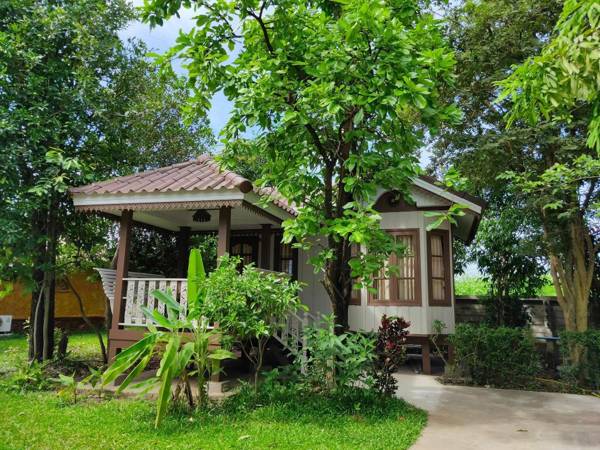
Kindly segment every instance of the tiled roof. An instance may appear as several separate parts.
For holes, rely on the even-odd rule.
[[[238,190],[244,193],[253,191],[262,196],[267,196],[273,204],[292,214],[296,214],[295,208],[291,205],[273,188],[257,188],[247,179],[231,171],[221,169],[217,163],[209,155],[202,155],[197,159],[165,167],[82,186],[76,187],[70,189],[71,194],[79,195],[149,193],[186,191],[229,190]]]
[[[210,156],[202,155],[197,159],[157,169],[73,188],[69,191],[73,194],[112,194],[145,193],[208,190],[217,190],[222,189],[237,190],[246,193],[253,189],[252,183],[245,178],[233,172],[220,169],[218,165]]]

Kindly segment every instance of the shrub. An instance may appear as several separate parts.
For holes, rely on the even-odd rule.
[[[565,331],[560,334],[560,349],[563,362],[560,369],[561,377],[567,381],[597,390],[600,390],[600,330],[588,330],[584,332],[575,332]],[[572,355],[579,353],[573,349],[577,346],[579,346],[580,361],[573,361]]]
[[[298,372],[299,382],[311,391],[326,392],[331,392],[358,385],[360,382],[372,385],[370,373],[375,355],[375,340],[373,336],[362,333],[348,333],[336,334],[333,315],[323,316],[322,324],[315,327],[308,327],[303,331],[306,344],[306,352],[296,352],[294,366]]]
[[[540,368],[539,358],[536,351],[533,337],[529,329],[519,329],[503,327],[495,328],[465,324],[461,324],[456,327],[455,334],[450,337],[450,341],[454,346],[457,369],[465,375],[471,378],[474,383],[481,385],[490,385],[503,387],[516,386],[521,386],[526,383],[537,374]]]
[[[376,349],[377,357],[375,361],[375,387],[380,393],[391,396],[396,392],[397,382],[393,374],[406,359],[406,340],[410,323],[399,317],[387,317],[385,314],[382,318],[377,334]]]
[[[206,279],[205,298],[200,306],[202,315],[212,322],[217,322],[221,332],[230,336],[239,343],[245,355],[255,367],[255,385],[262,365],[265,348],[268,340],[283,324],[288,314],[303,307],[298,296],[300,288],[298,283],[276,274],[262,272],[251,264],[244,266],[242,274],[237,270],[242,260],[238,257],[225,256],[220,259],[218,268]]]

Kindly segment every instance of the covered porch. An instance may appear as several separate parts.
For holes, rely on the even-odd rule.
[[[281,222],[294,216],[294,209],[273,192],[259,191],[245,178],[228,171],[221,171],[210,157],[205,156],[189,162],[71,189],[76,211],[97,214],[113,218],[120,223],[115,268],[99,270],[112,307],[112,322],[109,332],[109,359],[113,358],[117,353],[142,337],[147,322],[140,307],[165,308],[149,295],[155,289],[170,289],[182,305],[187,303],[187,264],[191,238],[199,234],[211,234],[217,237],[217,258],[227,253],[241,257],[244,264],[253,263],[262,269],[285,272],[293,277],[297,276],[297,251],[281,243]],[[133,235],[139,227],[152,228],[176,237],[176,250],[172,256],[172,264],[176,268],[177,278],[167,278],[161,274],[130,272],[129,262]]]

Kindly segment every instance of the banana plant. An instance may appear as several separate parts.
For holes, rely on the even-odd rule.
[[[184,394],[190,407],[204,407],[207,403],[206,385],[210,376],[220,370],[220,360],[235,358],[234,354],[222,348],[214,348],[209,344],[218,339],[217,331],[209,328],[204,320],[200,320],[198,308],[195,304],[199,299],[199,295],[195,293],[195,299],[191,298],[190,308],[186,309],[175,299],[171,292],[155,290],[150,294],[166,306],[166,315],[161,314],[158,310],[141,307],[144,314],[149,320],[146,326],[148,331],[142,339],[117,355],[113,363],[102,376],[102,386],[115,381],[120,375],[128,373],[116,391],[117,395],[130,386],[135,389],[139,389],[141,396],[158,385],[157,409],[154,427],[159,427],[166,414],[171,397],[176,399]],[[144,381],[132,384],[144,370],[154,356],[161,357],[159,369],[154,376]],[[190,384],[191,377],[197,378],[198,392],[196,400],[194,400]],[[171,389],[174,381],[178,381],[175,390]]]

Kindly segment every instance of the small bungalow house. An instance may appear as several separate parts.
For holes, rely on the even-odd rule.
[[[116,272],[104,276],[113,305],[113,322],[109,335],[110,356],[142,337],[140,326],[146,322],[139,307],[153,301],[148,294],[153,289],[170,287],[184,303],[186,298],[185,264],[190,236],[195,233],[216,233],[218,237],[217,253],[238,255],[247,263],[252,262],[262,269],[288,273],[306,285],[300,296],[311,312],[305,317],[295,316],[296,324],[292,326],[298,333],[312,313],[329,313],[331,308],[319,274],[315,274],[308,261],[310,254],[281,243],[282,221],[296,216],[294,208],[281,198],[257,188],[248,180],[230,171],[222,171],[210,157],[202,156],[196,160],[71,189],[72,198],[77,211],[100,214],[120,220],[119,246]],[[384,314],[401,316],[411,322],[410,332],[413,340],[423,346],[423,370],[429,372],[429,336],[433,333],[432,322],[437,319],[446,323],[448,333],[454,330],[454,310],[452,241],[455,237],[469,242],[475,234],[484,205],[480,199],[441,188],[430,177],[415,178],[412,190],[415,205],[405,203],[390,192],[380,191],[375,207],[382,215],[381,226],[402,241],[410,251],[405,257],[391,256],[389,263],[399,266],[398,275],[391,278],[376,277],[374,281],[375,292],[355,291],[349,311],[350,328],[354,330],[376,330]],[[173,264],[180,268],[179,278],[169,279],[150,274],[128,274],[128,258],[131,234],[137,226],[158,228],[176,234],[178,251]],[[455,202],[467,206],[465,215],[460,218],[456,227],[445,224],[432,232],[425,229],[434,219],[426,216],[426,211],[444,211]],[[271,201],[266,205],[258,199],[269,194]]]

